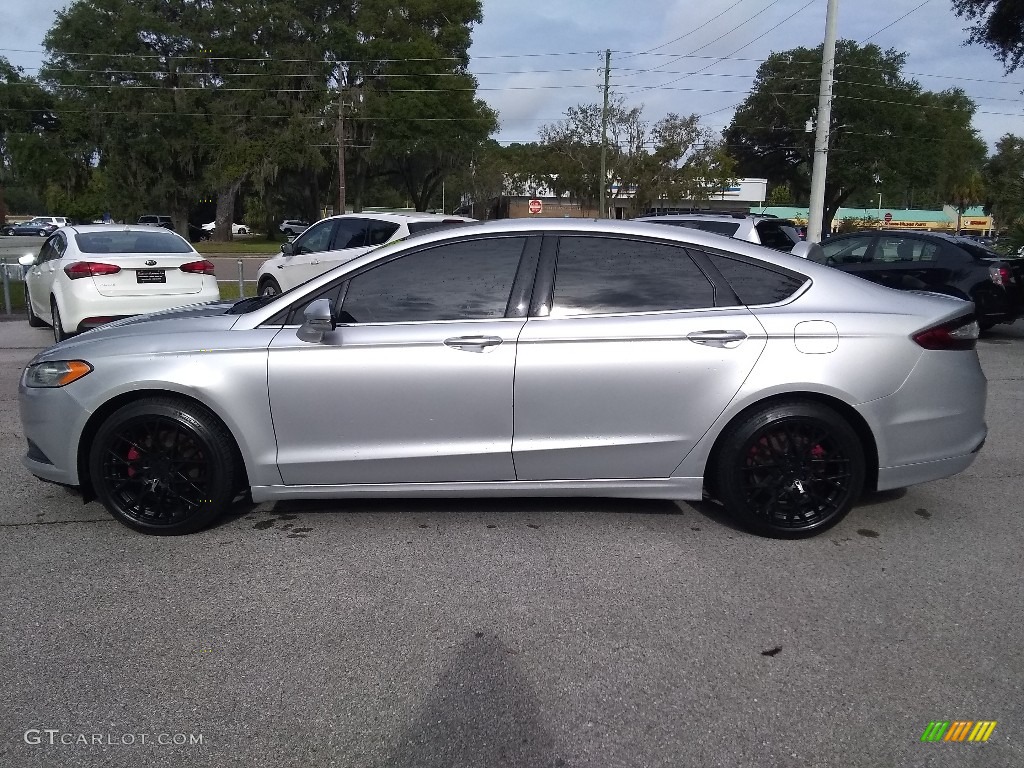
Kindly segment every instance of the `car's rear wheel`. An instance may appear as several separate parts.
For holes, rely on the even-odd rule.
[[[45,326],[45,322],[35,315],[32,305],[29,290],[26,284],[24,291],[26,312],[28,323],[30,327],[40,327]]]
[[[46,237],[47,235],[47,231],[45,230],[39,230],[37,234],[41,237]]]
[[[90,475],[97,497],[118,521],[138,531],[159,535],[178,535],[190,533],[208,526],[226,510],[235,496],[238,471],[233,440],[225,427],[205,409],[190,402],[168,398],[153,398],[130,403],[114,413],[102,424],[92,444],[89,459]]]
[[[788,401],[768,405],[743,417],[727,431],[717,449],[714,485],[719,499],[733,516],[756,533],[781,538],[798,538],[814,535],[835,525],[848,513],[861,493],[865,477],[864,449],[854,429],[836,412],[818,403],[798,401]]]
[[[53,334],[55,343],[59,343],[73,335],[68,333],[64,330],[58,306],[55,298],[51,298],[51,311]]]
[[[258,295],[263,296],[275,296],[281,294],[282,290],[278,282],[273,277],[269,277],[261,280],[259,284]]]

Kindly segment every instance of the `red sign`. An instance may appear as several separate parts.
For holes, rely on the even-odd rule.
[[[530,199],[528,205],[529,213],[535,215],[542,213],[543,208],[543,204],[542,200],[538,199]]]
[[[893,217],[891,213],[892,212],[887,212],[884,216],[884,220],[886,224],[892,223],[891,222],[893,218]]]

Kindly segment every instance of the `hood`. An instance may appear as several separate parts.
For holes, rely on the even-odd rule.
[[[234,305],[233,301],[216,301],[131,317],[103,325],[72,337],[41,352],[36,359],[65,359],[70,355],[85,354],[84,349],[113,340],[139,339],[151,335],[190,334],[229,330],[240,316],[225,314]]]

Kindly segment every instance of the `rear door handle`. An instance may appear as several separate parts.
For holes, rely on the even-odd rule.
[[[444,344],[451,348],[472,352],[489,352],[491,348],[501,344],[503,341],[500,337],[490,336],[464,336],[460,337],[452,337],[445,340]]]
[[[693,332],[687,335],[687,338],[694,343],[723,348],[732,348],[738,345],[747,338],[747,334],[740,330],[705,330],[707,331]]]

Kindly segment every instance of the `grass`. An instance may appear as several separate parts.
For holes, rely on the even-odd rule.
[[[239,293],[237,280],[218,280],[221,298],[225,300],[235,300],[240,298]],[[257,287],[255,282],[244,282],[244,297],[250,297],[255,296]]]
[[[255,238],[238,239],[226,242],[204,241],[192,244],[200,254],[214,255],[218,254],[249,253],[268,254],[279,253],[282,241]]]
[[[12,314],[19,314],[23,313],[25,305],[24,298],[25,294],[23,281],[10,280],[9,286]],[[6,308],[3,302],[2,292],[0,292],[0,313],[6,313]]]

